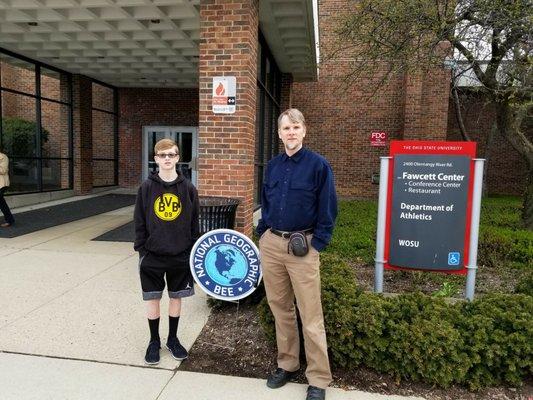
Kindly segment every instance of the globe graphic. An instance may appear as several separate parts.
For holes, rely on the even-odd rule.
[[[235,285],[245,278],[247,271],[245,256],[235,247],[227,245],[217,245],[208,251],[205,261],[206,270],[211,279],[220,285],[226,285],[224,286]]]

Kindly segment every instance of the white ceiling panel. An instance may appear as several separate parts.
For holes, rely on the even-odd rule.
[[[76,73],[80,73],[119,87],[198,87],[198,52],[200,17],[199,19],[200,0],[0,0],[0,46],[33,59]],[[315,53],[313,49],[312,20],[309,13],[311,0],[260,0],[260,25],[283,72],[294,72],[296,80],[316,77],[316,63],[303,62],[301,57],[312,59]],[[291,65],[291,60],[298,60],[298,64]]]

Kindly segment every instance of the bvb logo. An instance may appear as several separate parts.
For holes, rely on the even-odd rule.
[[[171,193],[166,193],[161,196],[157,197],[154,203],[154,210],[157,216],[161,219],[165,221],[171,221],[177,218],[180,214],[182,210],[182,206],[180,201],[178,197]]]

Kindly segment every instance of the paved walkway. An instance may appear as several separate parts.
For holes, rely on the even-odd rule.
[[[306,385],[291,383],[276,391],[266,388],[264,380],[177,371],[179,364],[165,351],[161,350],[161,363],[155,367],[144,366],[143,359],[147,332],[143,303],[140,297],[137,268],[138,258],[130,243],[90,241],[95,237],[132,219],[132,206],[12,239],[0,239],[0,399],[5,400],[53,399],[146,400],[263,400],[305,399]],[[199,293],[191,298],[184,300],[179,332],[180,338],[187,348],[191,347],[207,320],[209,312],[204,294]],[[398,396],[384,396],[361,392],[330,388],[327,395],[328,400],[369,400],[402,399]],[[162,318],[161,333],[167,330],[166,319]],[[162,306],[162,316],[167,310]]]

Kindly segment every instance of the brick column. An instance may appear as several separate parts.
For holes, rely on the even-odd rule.
[[[91,192],[93,180],[92,161],[92,83],[89,78],[81,75],[73,75],[73,149],[74,171],[74,179],[73,186],[76,194],[86,194]]]
[[[403,139],[408,140],[446,140],[447,130],[448,108],[451,76],[449,71],[435,68],[427,72],[407,72],[405,78],[405,101],[404,116]]]
[[[199,174],[198,183],[200,195],[236,197],[242,202],[237,210],[236,229],[248,235],[252,233],[255,137],[258,30],[258,0],[200,0],[199,88]],[[212,80],[213,76],[235,76],[237,81],[236,106],[236,114],[213,114],[212,109]]]

